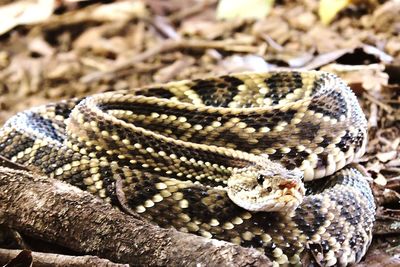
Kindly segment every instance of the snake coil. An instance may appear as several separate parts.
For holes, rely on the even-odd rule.
[[[129,212],[133,211],[163,227],[173,227],[181,231],[218,239],[261,250],[279,265],[300,265],[305,253],[311,253],[313,262],[325,266],[343,266],[357,262],[363,257],[370,243],[375,211],[373,196],[364,175],[351,163],[363,155],[367,138],[365,117],[353,93],[339,78],[329,73],[313,71],[294,72],[242,73],[203,79],[174,82],[139,89],[101,93],[81,99],[74,99],[46,105],[21,112],[9,119],[0,130],[0,155],[47,175],[73,184],[119,206]]]

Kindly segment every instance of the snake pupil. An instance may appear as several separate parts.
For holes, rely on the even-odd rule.
[[[257,180],[258,184],[262,185],[265,179],[265,176],[261,174],[259,174],[257,178]]]

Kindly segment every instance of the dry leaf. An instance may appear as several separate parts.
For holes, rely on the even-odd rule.
[[[145,6],[144,2],[140,1],[136,1],[126,0],[127,1],[122,1],[114,3],[108,4],[104,4],[95,9],[91,15],[92,18],[102,21],[127,21],[135,17],[142,17],[149,16]]]
[[[389,161],[390,160],[395,159],[397,155],[397,151],[390,151],[386,152],[381,152],[377,153],[376,157],[382,162],[384,162],[384,163]]]
[[[373,46],[369,45],[364,45],[361,47],[366,54],[375,56],[376,57],[383,63],[390,63],[393,61],[393,57],[389,55],[383,51]]]
[[[345,54],[350,52],[353,50],[351,49],[338,49],[340,50],[335,50],[327,53],[323,53],[316,56],[305,66],[304,65],[304,69],[311,70],[319,68],[322,66],[326,65],[329,63],[333,62]]]
[[[46,41],[41,38],[35,38],[31,40],[31,41],[28,45],[30,51],[41,55],[44,56],[49,56],[53,55],[55,51],[54,48],[49,45]]]
[[[367,165],[366,169],[370,172],[375,173],[379,173],[381,170],[383,166],[379,161],[375,160],[374,161],[370,160],[367,164]]]
[[[388,32],[392,31],[394,33],[398,32],[398,28],[400,21],[400,15],[399,17],[400,9],[400,0],[392,0],[388,1],[376,9],[373,14],[371,19],[365,21],[366,25],[373,27],[379,31]]]
[[[315,14],[311,12],[307,12],[303,10],[302,11],[302,12],[296,16],[293,16],[290,21],[290,22],[292,26],[301,30],[307,31],[309,29],[314,25],[317,19]]]
[[[260,19],[266,17],[269,13],[274,3],[274,0],[234,0],[236,1],[228,0],[220,0],[217,9],[217,18],[220,19],[248,18],[253,18]]]
[[[387,180],[386,179],[382,174],[378,173],[377,176],[376,180],[375,178],[374,181],[375,183],[379,185],[384,186],[387,184]]]
[[[319,14],[320,19],[323,24],[328,25],[335,17],[339,12],[348,6],[351,2],[351,0],[333,0],[335,1],[329,0],[321,0],[319,6],[318,14]]]
[[[373,91],[377,92],[381,90],[382,86],[387,85],[389,78],[388,74],[384,72],[385,66],[381,64],[359,65],[350,65],[334,64],[330,64],[320,69],[322,70],[335,73],[347,82],[348,84],[356,86],[361,86],[364,90]]]
[[[156,73],[154,74],[154,78],[155,82],[160,83],[162,83],[170,81],[174,78],[177,77],[177,73],[178,74],[195,63],[195,59],[191,57],[187,58],[175,61],[174,63],[165,67],[161,69]]]
[[[355,265],[355,267],[383,267],[381,266],[390,267],[396,267],[400,266],[400,257],[399,255],[395,256],[391,256],[388,254],[382,249],[375,249],[368,253],[364,262]]]
[[[312,47],[315,47],[317,52],[322,53],[329,53],[336,50],[353,48],[359,43],[349,44],[345,45],[345,41],[349,41],[344,39],[342,35],[335,31],[331,29],[320,24],[317,24],[309,30],[306,34],[302,36],[305,42]]]
[[[35,1],[22,1],[14,3],[0,7],[0,35],[4,34],[15,27],[15,26],[28,24],[34,24],[45,21],[52,15],[55,5],[55,0],[39,0]]]
[[[376,0],[321,0],[319,6],[319,8],[318,12],[322,23],[326,25],[330,24],[337,14],[341,11],[350,6],[350,4],[363,6],[364,8],[366,7],[371,10],[376,8],[379,4],[380,3]],[[393,0],[396,1],[398,0]]]
[[[386,166],[391,167],[395,167],[400,166],[400,158],[395,158],[397,159],[394,159],[390,161],[386,164]]]
[[[262,57],[251,55],[243,56],[233,55],[235,56],[228,57],[220,62],[220,64],[223,68],[225,72],[232,72],[253,71],[267,71],[277,66],[268,64]]]

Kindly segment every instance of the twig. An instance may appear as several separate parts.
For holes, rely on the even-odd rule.
[[[81,82],[85,83],[89,83],[97,81],[103,78],[114,73],[125,69],[133,66],[138,63],[146,60],[158,54],[178,48],[180,44],[180,41],[168,40],[163,43],[155,47],[151,48],[140,54],[134,56],[129,59],[122,62],[116,65],[108,71],[98,71],[88,74],[81,78]]]
[[[369,94],[365,92],[363,95],[366,98],[373,103],[374,103],[384,110],[389,113],[391,113],[393,112],[393,108],[390,106],[382,102],[375,97],[374,97]]]
[[[268,44],[269,46],[275,50],[275,51],[280,52],[284,51],[284,47],[279,44],[269,35],[265,33],[260,33],[260,37],[264,39]]]
[[[157,30],[161,33],[166,37],[170,39],[178,40],[181,38],[180,34],[176,32],[176,31],[171,25],[168,20],[164,17],[158,16],[156,16],[152,19],[148,19],[144,18],[142,19],[151,25]]]
[[[1,155],[0,156],[0,166],[9,168],[17,170],[21,170],[28,171],[28,169],[24,166],[17,163],[11,161]]]
[[[368,123],[370,128],[379,126],[378,125],[378,108],[377,104],[373,103],[371,103],[370,108],[370,115],[369,113]]]
[[[248,45],[239,44],[235,42],[218,41],[198,40],[184,40],[167,40],[155,47],[151,48],[140,54],[134,56],[114,66],[110,69],[106,71],[98,71],[88,74],[81,78],[81,82],[86,83],[96,82],[97,81],[108,76],[113,75],[117,72],[133,67],[138,63],[149,59],[161,53],[162,53],[177,49],[218,49],[226,51],[246,53],[258,53],[258,48],[254,46]]]

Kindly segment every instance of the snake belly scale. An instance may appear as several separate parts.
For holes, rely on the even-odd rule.
[[[372,193],[363,174],[351,163],[364,155],[367,137],[367,123],[356,98],[344,82],[334,75],[325,72],[311,71],[305,72],[241,73],[203,79],[181,81],[135,89],[101,93],[81,99],[72,99],[27,110],[10,118],[0,130],[0,154],[33,170],[75,185],[119,206],[128,212],[133,211],[162,227],[173,227],[181,231],[223,240],[260,250],[280,265],[301,265],[304,253],[312,252],[314,263],[324,266],[343,266],[357,262],[363,257],[370,243],[375,210]]]

